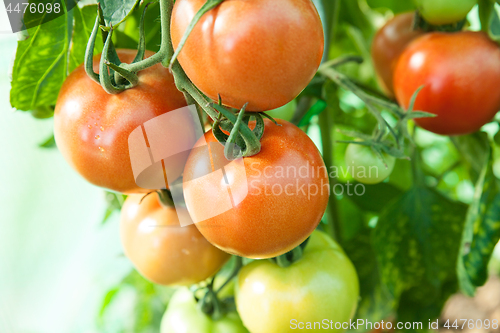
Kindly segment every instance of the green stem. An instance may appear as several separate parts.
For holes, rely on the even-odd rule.
[[[321,0],[325,24],[324,28],[325,34],[325,49],[322,61],[322,67],[327,66],[339,66],[348,62],[362,62],[363,58],[348,56],[336,60],[328,61],[330,45],[335,36],[340,12],[340,0]],[[330,108],[326,108],[319,116],[319,120],[322,142],[323,158],[328,171],[334,164],[334,148],[332,142],[332,131],[334,128],[334,122],[331,118]],[[330,194],[327,209],[327,221],[326,230],[335,240],[340,241],[342,236],[341,227],[341,223],[338,212],[338,206],[336,197],[332,194],[334,186],[336,183],[336,179],[330,179]]]
[[[150,67],[154,66],[156,64],[160,63],[166,59],[169,59],[172,54],[172,48],[170,38],[170,25],[171,15],[173,7],[173,0],[159,0],[160,9],[161,25],[161,44],[160,49],[157,53],[150,57],[135,63],[129,64],[124,64],[124,68],[132,72],[137,72]]]
[[[492,22],[493,17],[493,13],[495,5],[495,1],[493,0],[479,0],[478,4],[479,16],[481,24],[481,31],[485,32],[486,34],[491,35],[490,27]]]
[[[89,42],[86,49],[84,67],[87,75],[96,83],[100,84],[100,79],[98,74],[94,72],[93,67],[93,57],[95,42],[99,28],[99,15],[97,15],[95,23],[89,39]]]
[[[319,115],[319,122],[321,134],[323,157],[327,170],[330,170],[334,163],[333,153],[334,149],[332,142],[332,131],[334,127],[333,119],[331,119],[330,108],[328,108]],[[342,233],[340,220],[338,212],[338,206],[337,199],[333,193],[333,189],[337,182],[333,177],[330,181],[330,195],[328,203],[326,218],[327,216],[327,224],[325,227],[327,233],[331,235],[333,239],[340,241]]]
[[[230,282],[234,277],[236,277],[243,266],[243,261],[242,257],[236,256],[234,256],[235,260],[234,266],[232,271],[230,275],[220,288],[216,291],[216,294],[220,293]]]
[[[204,14],[221,4],[225,0],[207,0],[205,3],[195,15],[191,21],[180,42],[174,54],[171,59],[168,67],[171,68],[177,59],[178,56],[186,42],[190,34],[198,22]]]
[[[424,177],[421,166],[421,158],[420,153],[417,147],[415,147],[417,146],[413,147],[413,151],[411,161],[411,166],[413,178],[414,185],[415,187],[422,186],[424,183]],[[415,136],[416,130],[418,129],[416,129],[412,136]]]

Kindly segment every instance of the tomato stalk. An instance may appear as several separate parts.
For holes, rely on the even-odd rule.
[[[137,72],[153,66],[161,62],[165,67],[169,67],[179,91],[183,92],[188,103],[194,102],[199,105],[204,112],[215,121],[220,118],[221,113],[234,125],[229,138],[231,139],[225,150],[225,154],[228,159],[234,159],[240,157],[256,155],[261,150],[260,141],[261,135],[257,137],[254,132],[248,128],[248,122],[237,122],[238,118],[231,112],[221,106],[214,108],[210,101],[189,79],[176,59],[189,34],[197,22],[205,13],[219,5],[224,0],[210,0],[200,9],[183,37],[183,41],[180,47],[174,52],[170,36],[170,23],[174,2],[170,0],[160,0],[161,41],[160,50],[151,57],[144,59],[145,47],[144,16],[147,6],[145,8],[141,19],[138,52],[133,62],[129,64],[121,63],[116,53],[111,39],[114,27],[103,27],[104,22],[100,5],[97,18],[86,51],[85,69],[90,78],[100,84],[107,93],[117,94],[126,89],[134,88],[139,82]],[[93,71],[93,51],[98,30],[100,25],[103,32],[104,48],[100,63],[100,76]],[[245,145],[235,154],[233,141],[239,141]]]
[[[274,258],[270,258],[271,261],[281,267],[285,268],[290,266],[295,262],[301,259],[304,251],[308,243],[310,238],[308,237],[305,241],[298,246],[296,247],[292,250],[282,255],[278,256]]]
[[[333,155],[334,148],[332,142],[332,131],[334,124],[331,114],[331,110],[327,107],[319,116],[320,118],[319,125],[320,125],[322,148],[322,153],[325,164],[328,170],[334,165]],[[341,230],[341,223],[338,211],[337,199],[333,194],[333,189],[337,181],[333,178],[330,181],[330,195],[328,203],[326,218],[327,218],[327,223],[325,227],[327,233],[334,239],[339,242],[341,242],[342,233]]]
[[[490,29],[493,18],[493,12],[495,9],[495,0],[479,0],[478,4],[479,16],[481,24],[481,31],[482,31],[486,33],[491,37],[491,31]]]
[[[205,3],[195,15],[190,23],[183,36],[177,48],[168,65],[169,69],[171,69],[183,47],[188,38],[195,26],[204,14],[221,4],[225,0],[207,0]]]
[[[236,277],[243,266],[243,262],[242,257],[234,256],[235,260],[233,269],[232,269],[231,273],[223,284],[216,290],[215,290],[214,286],[215,276],[212,278],[206,287],[204,296],[200,299],[198,299],[195,294],[195,299],[198,303],[199,308],[202,312],[211,317],[215,320],[222,318],[227,312],[231,311],[234,304],[234,299],[220,299],[218,295],[232,280]]]
[[[182,92],[192,97],[192,98],[215,123],[220,120],[220,113],[233,124],[234,128],[231,130],[230,139],[235,141],[237,136],[243,139],[244,145],[243,149],[239,151],[235,154],[234,147],[231,140],[225,147],[225,155],[227,159],[232,160],[241,157],[256,155],[261,150],[260,140],[261,136],[257,137],[252,130],[248,129],[248,122],[237,122],[238,118],[233,113],[226,109],[221,105],[213,104],[189,79],[175,57],[172,43],[170,37],[170,24],[173,5],[167,6],[164,5],[165,11],[161,10],[162,38],[162,45],[168,45],[168,54],[174,56],[170,57],[164,58],[162,62],[164,66],[169,68],[173,75],[177,88]],[[193,27],[202,15],[222,2],[221,0],[209,1],[211,5],[202,7],[195,18],[191,24]],[[183,38],[184,42],[189,34],[189,28]],[[162,1],[164,2],[169,0],[160,0],[160,6]],[[225,145],[225,141],[219,141]]]

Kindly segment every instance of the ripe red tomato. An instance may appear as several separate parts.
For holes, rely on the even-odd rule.
[[[296,126],[283,120],[278,120],[279,126],[266,119],[261,152],[251,157],[244,158],[238,169],[234,161],[230,163],[224,156],[224,147],[216,141],[211,131],[204,134],[208,145],[202,146],[203,141],[199,141],[196,148],[190,154],[184,172],[184,192],[187,208],[198,229],[212,244],[227,252],[248,258],[268,258],[278,256],[291,250],[304,241],[313,231],[320,221],[325,211],[329,195],[329,183],[328,174],[321,156],[311,139]]]
[[[493,118],[496,113],[500,108],[500,83],[500,48],[483,33],[479,32],[459,32],[455,33],[432,33],[421,37],[411,43],[401,56],[396,67],[394,78],[394,86],[397,99],[402,106],[407,108],[413,94],[419,87],[424,86],[417,97],[414,110],[426,111],[437,115],[437,117],[416,119],[416,123],[425,129],[438,134],[449,135],[458,135],[470,133],[476,131]]]
[[[217,100],[220,93],[224,104],[239,109],[248,101],[247,111],[265,111],[277,108],[286,104],[296,97],[307,85],[315,74],[320,64],[324,47],[324,39],[321,21],[314,4],[309,0],[234,0],[226,1],[204,15],[195,27],[179,55],[178,60],[188,76],[198,88],[213,100]],[[174,48],[176,48],[193,17],[206,1],[202,0],[177,0],[172,14],[171,35]]]
[[[421,30],[413,30],[414,12],[409,12],[397,15],[386,23],[376,34],[373,41],[371,51],[372,58],[377,75],[381,86],[388,95],[394,96],[393,81],[393,73],[400,55],[411,41],[425,33]]]
[[[190,285],[203,281],[217,272],[231,256],[211,245],[200,233],[194,225],[181,227],[177,214],[182,214],[184,218],[189,218],[188,212],[183,208],[176,209],[163,207],[155,194],[149,195],[142,200],[144,194],[134,194],[127,198],[122,208],[120,228],[121,239],[125,254],[143,276],[155,283],[166,285]]]
[[[167,69],[158,64],[139,73],[139,86],[116,95],[111,95],[105,92],[102,87],[93,81],[86,74],[82,65],[68,76],[61,89],[56,105],[54,119],[54,134],[57,145],[63,156],[76,171],[92,184],[112,190],[125,193],[144,192],[135,182],[130,161],[128,143],[129,134],[136,128],[149,120],[167,112],[186,106],[184,96],[176,89],[173,78]],[[194,143],[196,138],[188,117],[181,119],[176,127],[179,140],[190,140]],[[118,54],[123,62],[130,62],[134,59],[136,50],[118,50]],[[187,154],[184,156],[179,155],[179,160],[171,166],[177,169],[180,176]],[[94,70],[98,72],[99,56],[94,58]],[[147,52],[145,56],[151,56],[153,52]]]

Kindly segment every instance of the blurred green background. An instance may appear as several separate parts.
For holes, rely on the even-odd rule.
[[[107,225],[100,226],[106,205],[103,191],[87,183],[70,168],[56,149],[42,149],[37,146],[52,134],[52,120],[35,120],[29,113],[15,112],[9,104],[10,81],[9,76],[10,65],[14,56],[17,41],[16,34],[0,34],[0,134],[2,151],[0,160],[0,333],[40,333],[97,332],[95,319],[106,290],[117,283],[132,267],[122,255],[118,231],[118,214],[113,215]]]

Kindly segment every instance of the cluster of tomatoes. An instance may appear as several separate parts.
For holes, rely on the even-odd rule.
[[[386,23],[376,34],[373,40],[371,53],[379,84],[388,96],[396,99],[400,106],[407,110],[412,106],[412,111],[423,111],[436,116],[415,119],[416,124],[429,131],[443,135],[461,135],[473,133],[492,120],[500,108],[500,90],[492,87],[500,87],[500,48],[485,32],[454,31],[464,25],[463,21],[472,8],[477,4],[477,0],[414,0],[419,12],[408,12],[397,15]],[[350,143],[346,150],[345,159],[349,170],[354,179],[367,184],[375,184],[384,180],[392,173],[395,163],[395,158],[385,153],[377,155],[370,146]],[[441,28],[451,29],[455,32],[435,32]],[[418,23],[425,23],[426,29],[422,29]]]
[[[137,186],[132,170],[128,146],[129,135],[135,129],[155,117],[186,106],[185,96],[176,89],[173,77],[167,68],[158,64],[139,72],[139,85],[112,96],[87,76],[82,65],[69,75],[60,92],[55,111],[55,139],[62,154],[72,167],[92,184],[128,195],[121,212],[120,232],[125,254],[144,277],[161,285],[187,286],[203,282],[218,272],[233,255],[257,260],[251,262],[240,270],[236,284],[236,313],[233,309],[215,321],[197,308],[195,296],[186,289],[179,289],[172,299],[163,321],[162,332],[284,332],[290,330],[290,322],[305,323],[329,319],[333,322],[346,322],[354,315],[359,295],[358,279],[354,267],[337,243],[316,228],[325,212],[329,196],[328,177],[322,157],[311,139],[299,128],[283,119],[266,120],[259,154],[243,158],[244,173],[234,172],[224,154],[224,146],[217,141],[211,129],[207,131],[192,151],[168,164],[183,179],[185,206],[167,206],[156,194],[146,195],[147,191]],[[226,106],[240,110],[247,102],[246,112],[263,112],[289,104],[307,85],[316,73],[322,58],[324,45],[322,25],[314,4],[309,0],[256,0],[250,1],[227,1],[205,14],[191,32],[177,59],[188,77],[199,90],[214,101],[220,98]],[[177,0],[172,13],[171,36],[173,45],[176,49],[189,24],[206,0]],[[192,140],[193,132],[182,119],[177,119],[175,140]],[[278,264],[280,260],[263,260],[284,256],[298,248],[301,253],[300,259],[287,267]],[[200,219],[221,205],[229,190],[233,198],[231,209]],[[135,51],[118,49],[121,62],[130,63],[135,57]],[[219,178],[208,182],[204,176],[214,175],[223,168]],[[99,71],[99,58],[94,58],[94,72]],[[180,220],[197,222],[181,227]],[[238,194],[243,187],[246,193]]]
[[[500,89],[494,88],[500,86],[500,48],[486,33],[469,31],[445,32],[427,32],[414,27],[414,13],[405,13],[396,16],[377,32],[373,42],[372,55],[375,68],[382,84],[389,95],[394,96],[402,107],[408,108],[413,94],[421,87],[412,109],[436,114],[436,117],[419,118],[415,122],[421,127],[435,133],[445,135],[462,135],[474,132],[490,121],[500,109]],[[430,24],[437,25],[456,24],[463,19],[478,1],[474,0],[415,0],[419,13]]]

